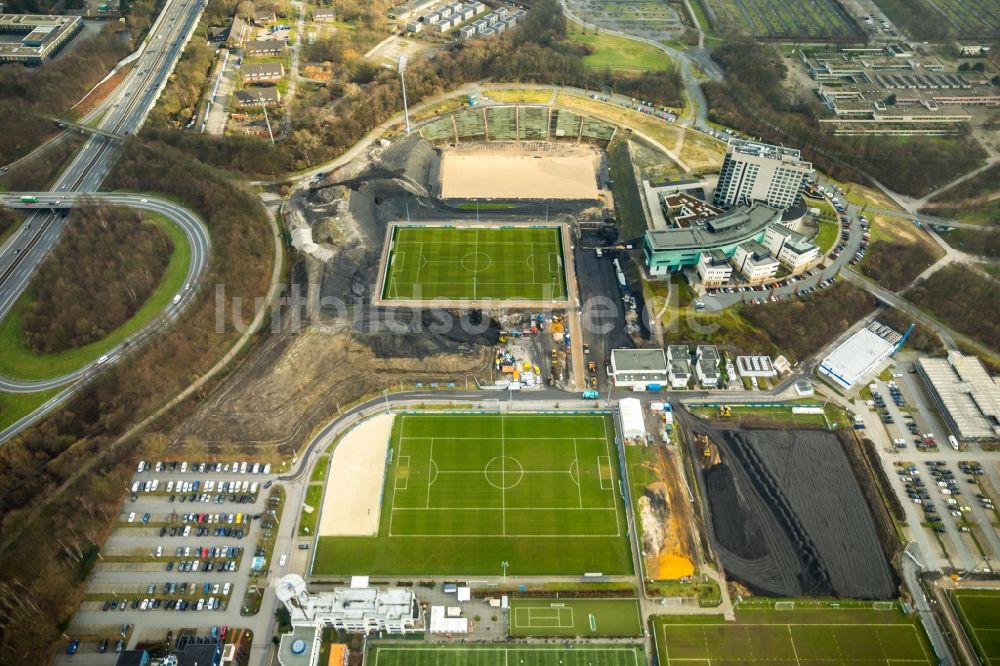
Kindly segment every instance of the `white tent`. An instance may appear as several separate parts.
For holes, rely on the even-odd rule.
[[[642,412],[641,402],[635,398],[624,398],[619,401],[619,409],[621,421],[622,433],[626,439],[643,438],[646,436],[646,432]]]

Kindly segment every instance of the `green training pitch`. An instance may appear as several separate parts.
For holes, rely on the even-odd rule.
[[[614,428],[608,415],[406,415],[395,416],[377,537],[319,537],[312,574],[461,574],[500,575],[505,561],[508,575],[581,575],[585,573],[626,574],[632,572],[619,480]]]
[[[628,637],[641,636],[643,632],[637,599],[546,599],[520,598],[512,600],[509,615],[509,634],[514,637]]]
[[[918,622],[906,616],[897,608],[886,610],[821,608],[806,610],[737,610],[736,622],[725,622],[721,616],[696,617],[660,616],[654,620],[660,664],[664,666],[733,666],[761,662],[773,666],[800,666],[807,664],[874,666],[930,665],[938,663]]]
[[[951,591],[952,597],[960,618],[968,635],[974,646],[982,663],[988,666],[1000,664],[1000,590],[964,589]]]
[[[576,666],[646,666],[646,660],[641,648],[632,646],[606,646],[587,644],[568,649],[559,647],[513,645],[448,647],[444,646],[376,646],[369,649],[365,662],[370,666]]]
[[[437,227],[397,226],[393,229],[382,290],[383,300],[425,300],[436,299],[561,301],[567,298],[560,227]]]

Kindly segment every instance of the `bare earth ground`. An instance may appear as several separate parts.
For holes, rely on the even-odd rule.
[[[414,382],[461,381],[466,376],[481,373],[493,357],[488,347],[469,342],[457,342],[426,334],[419,340],[404,334],[382,334],[369,330],[360,335],[349,332],[338,322],[328,325],[314,325],[295,335],[274,335],[241,364],[215,391],[204,399],[198,411],[172,434],[172,450],[181,453],[187,449],[219,454],[238,451],[260,456],[287,457],[302,446],[312,431],[349,403],[364,395]]]
[[[318,532],[318,536],[369,536],[378,533],[382,484],[385,472],[385,462],[394,417],[390,413],[370,418],[354,428],[344,436],[333,451],[329,476],[325,490]]]
[[[595,149],[578,148],[569,150],[561,150],[559,155],[511,154],[508,150],[501,154],[492,154],[480,150],[472,153],[455,150],[444,150],[441,166],[442,198],[545,199],[597,199],[599,195],[596,176],[601,157]]]

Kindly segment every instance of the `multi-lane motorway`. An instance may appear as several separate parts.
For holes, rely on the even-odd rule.
[[[95,126],[102,131],[123,136],[131,135],[139,129],[150,111],[196,25],[204,6],[202,0],[169,0],[147,38],[146,44],[130,71],[112,95],[106,113]],[[6,316],[42,261],[59,239],[67,218],[59,212],[47,208],[32,215],[0,250],[0,319]],[[84,191],[96,191],[108,174],[114,162],[120,141],[101,135],[92,135],[66,169],[59,175],[51,189],[59,194]]]
[[[40,202],[30,205],[20,202],[20,195],[2,197],[3,206],[37,209],[0,248],[0,320],[6,317],[31,280],[38,267],[59,240],[68,220],[68,209],[80,195],[93,197],[113,166],[121,140],[108,135],[125,137],[136,133],[141,127],[166,83],[187,42],[191,38],[205,5],[204,0],[168,0],[134,59],[132,68],[115,90],[88,118],[101,117],[93,126],[103,134],[93,134],[53,184],[49,193],[35,193]],[[171,320],[186,303],[204,271],[208,253],[208,235],[206,229],[190,212],[168,201],[128,195],[98,195],[103,202],[138,207],[161,213],[181,227],[192,247],[192,261],[181,300],[122,344],[133,344]],[[102,369],[95,362],[70,374],[40,382],[28,382],[0,377],[0,390],[11,392],[38,391],[69,384],[67,388],[34,413],[0,432],[0,443],[7,440],[64,399],[86,379]],[[107,354],[100,365],[112,364],[124,347],[119,347]]]
[[[146,210],[163,215],[182,230],[190,247],[191,259],[185,278],[185,286],[165,310],[123,341],[120,345],[98,359],[68,374],[43,380],[28,381],[0,376],[0,391],[19,393],[35,392],[68,385],[65,391],[54,397],[46,406],[57,404],[78,388],[81,383],[115,362],[125,349],[138,343],[170,323],[191,301],[208,264],[210,240],[207,228],[193,213],[171,201],[134,194],[115,194],[91,192],[51,193],[22,193],[38,197],[39,202],[32,207],[44,206],[48,209],[44,215],[61,219],[68,209],[74,207],[77,198],[88,200],[88,204],[124,206]],[[46,410],[41,409],[0,431],[0,442],[5,441],[44,414]],[[0,205],[15,208],[27,207],[20,201],[21,193],[0,196]],[[17,293],[3,297],[16,299]],[[9,310],[9,305],[4,299],[3,306]]]

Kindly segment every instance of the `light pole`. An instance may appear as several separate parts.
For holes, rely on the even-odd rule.
[[[407,62],[407,56],[404,54],[399,57],[398,64],[398,69],[401,79],[403,103],[404,107],[404,116],[406,128],[406,133],[409,134],[411,130],[408,112],[405,84],[405,73]]]
[[[503,570],[503,582],[504,586],[506,584],[506,580],[507,570],[509,566],[509,562],[505,560],[501,562],[501,566]]]

